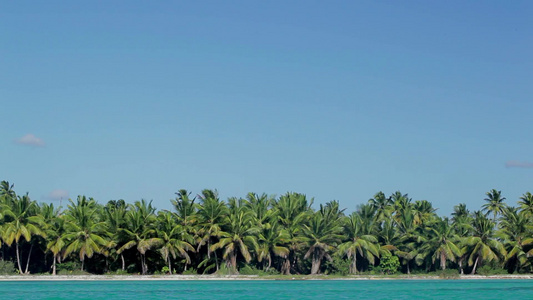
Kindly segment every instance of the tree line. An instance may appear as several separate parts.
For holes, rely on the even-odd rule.
[[[379,192],[349,215],[335,200],[313,208],[313,199],[308,199],[304,194],[289,192],[278,197],[252,193],[243,198],[232,197],[222,201],[215,190],[206,189],[194,196],[186,190],[179,190],[172,202],[172,210],[156,210],[152,203],[144,200],[127,203],[123,200],[112,200],[103,205],[86,196],[79,196],[64,208],[31,200],[28,194],[17,195],[12,184],[3,180],[0,184],[0,262],[12,262],[18,274],[43,273],[57,274],[58,269],[76,268],[93,274],[126,273],[138,274],[163,273],[211,274],[216,273],[237,274],[246,268],[260,271],[267,274],[357,274],[363,272],[384,272],[423,273],[454,268],[460,274],[474,274],[482,266],[505,270],[510,273],[532,273],[533,249],[533,195],[529,192],[522,195],[515,206],[508,205],[500,191],[494,189],[486,193],[485,204],[477,211],[470,212],[464,204],[456,205],[450,217],[440,217],[429,201],[412,199],[398,191],[389,196]]]

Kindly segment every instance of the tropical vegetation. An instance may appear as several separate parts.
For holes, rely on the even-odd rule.
[[[387,196],[380,191],[349,214],[339,207],[339,202],[331,201],[314,208],[313,200],[300,193],[289,192],[278,197],[254,193],[222,200],[215,190],[204,190],[195,195],[185,189],[178,190],[169,210],[157,210],[150,201],[141,199],[130,204],[120,199],[100,203],[94,199],[83,195],[68,201],[67,207],[55,207],[53,203],[38,203],[27,194],[17,195],[12,184],[4,180],[0,184],[0,263],[2,273],[34,274],[39,273],[62,274],[76,272],[96,274],[214,274],[358,274],[427,273],[441,270],[458,274],[490,273],[492,269],[512,273],[533,273],[533,198],[530,192],[523,193],[514,207],[496,188],[487,192],[481,210],[471,211],[463,204],[456,205],[450,217],[439,216],[430,201],[413,199],[399,191]]]

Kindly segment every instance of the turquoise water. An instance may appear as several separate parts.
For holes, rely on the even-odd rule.
[[[370,280],[350,281],[346,280],[308,281],[266,281],[254,280],[252,281],[54,281],[0,282],[0,299],[67,299],[71,300],[78,299],[504,299],[533,299],[533,280]]]

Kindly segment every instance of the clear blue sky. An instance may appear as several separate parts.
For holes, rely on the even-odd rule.
[[[336,199],[349,212],[381,190],[387,195],[399,190],[416,200],[429,199],[442,215],[448,215],[456,204],[465,202],[471,210],[479,209],[488,190],[498,188],[513,206],[522,194],[533,189],[533,1],[308,1],[0,1],[0,179],[12,182],[20,195],[28,191],[33,199],[45,202],[84,194],[104,203],[111,199],[152,200],[158,208],[167,209],[178,188],[198,193],[204,188],[217,189],[222,197],[245,196],[247,192],[279,194],[294,190],[315,198],[316,204]]]

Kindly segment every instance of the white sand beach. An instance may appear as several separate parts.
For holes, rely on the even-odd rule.
[[[352,276],[340,277],[334,276],[330,277],[326,275],[310,276],[296,276],[292,277],[247,275],[228,275],[224,276],[208,275],[111,275],[58,275],[54,276],[50,275],[1,275],[0,281],[94,281],[98,280],[113,281],[136,281],[140,280],[144,281],[157,280],[177,281],[182,280],[449,280],[436,276],[424,276],[420,275],[402,276],[387,277],[383,276]],[[501,279],[533,279],[533,274],[527,275],[513,275],[493,275],[489,276],[475,275],[464,275],[451,279],[468,280]]]

